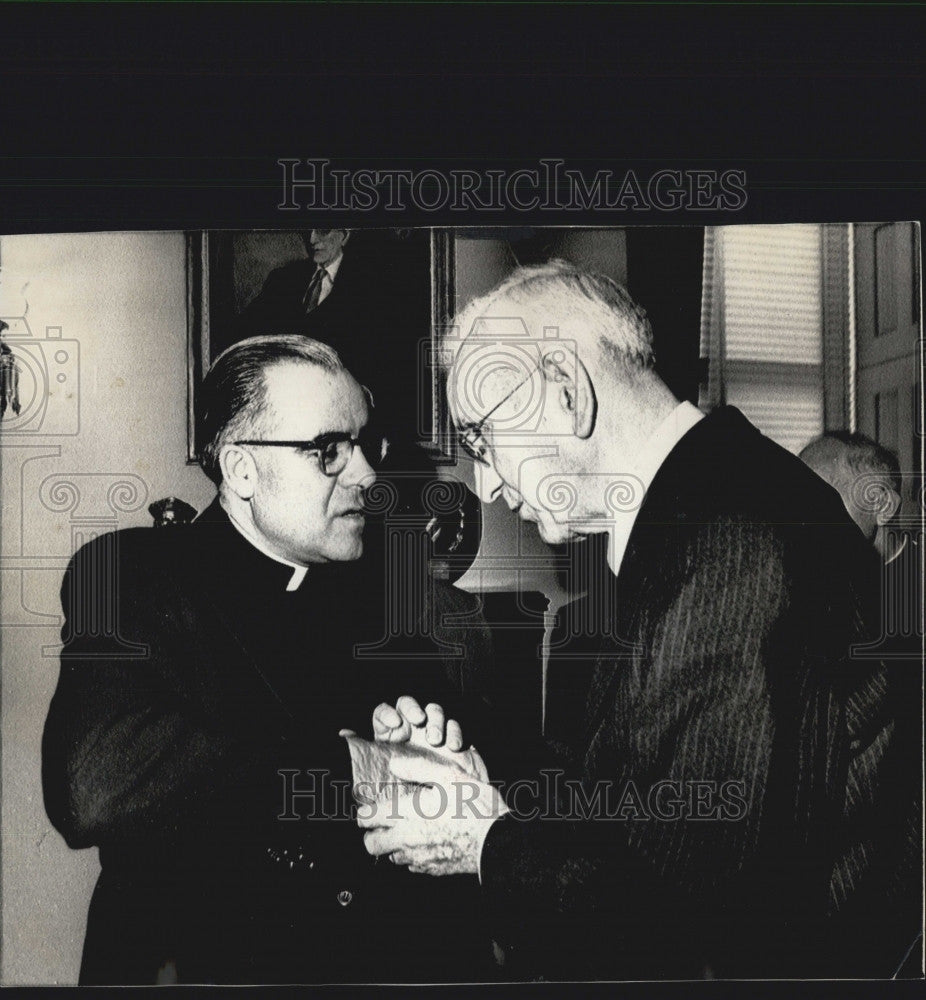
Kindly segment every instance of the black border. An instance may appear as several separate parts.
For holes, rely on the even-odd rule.
[[[557,215],[522,213],[454,218],[409,214],[407,225],[600,224],[921,220],[926,218],[926,142],[921,4],[833,4],[813,9],[791,4],[394,4],[160,3],[0,4],[0,233],[146,229],[285,228],[302,222],[277,211],[280,157],[322,155],[343,167],[517,168],[557,155],[590,175],[601,168],[650,174],[659,168],[745,170],[749,200],[734,217],[691,212]],[[800,983],[620,984],[621,996],[912,996],[921,983]],[[483,986],[483,990],[580,995],[614,994],[613,985]],[[395,217],[369,215],[363,224],[395,224]],[[463,986],[441,988],[441,995],[471,995]],[[352,995],[387,991],[349,988]]]

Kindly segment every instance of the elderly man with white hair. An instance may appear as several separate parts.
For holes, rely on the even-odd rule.
[[[394,762],[396,776],[423,786],[390,814],[364,815],[367,849],[419,873],[478,875],[489,924],[513,975],[593,979],[736,977],[891,976],[917,934],[919,914],[915,874],[905,887],[896,854],[898,834],[911,799],[885,791],[884,772],[918,765],[898,758],[897,732],[886,703],[881,662],[852,659],[851,648],[866,641],[873,610],[867,546],[837,496],[792,455],[765,437],[731,406],[707,414],[673,396],[656,372],[647,316],[620,285],[562,262],[518,270],[492,292],[468,305],[445,343],[450,405],[485,503],[500,497],[551,544],[607,533],[608,567],[585,600],[599,646],[572,771],[554,789],[540,778],[510,794],[437,763]],[[383,739],[400,730],[402,712],[385,705],[376,710]]]

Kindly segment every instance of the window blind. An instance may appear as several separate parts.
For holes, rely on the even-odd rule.
[[[708,408],[725,403],[738,407],[762,432],[795,453],[823,430],[823,294],[822,227],[815,225],[717,227],[706,233],[702,317],[701,354],[709,360],[709,383],[702,387],[702,404]]]

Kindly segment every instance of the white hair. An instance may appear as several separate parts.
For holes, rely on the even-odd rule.
[[[453,328],[458,341],[453,345],[445,335],[444,345],[454,351],[475,330],[480,319],[509,317],[514,306],[532,338],[541,342],[549,328],[561,329],[570,337],[588,338],[598,346],[604,355],[631,373],[651,370],[654,364],[651,325],[645,312],[622,285],[601,274],[585,271],[565,261],[555,259],[541,265],[519,268],[487,294],[471,301],[455,318]]]

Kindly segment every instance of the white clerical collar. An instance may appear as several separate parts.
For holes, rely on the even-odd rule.
[[[333,283],[335,279],[344,257],[343,252],[341,252],[334,260],[324,265],[319,265],[319,269],[324,269],[327,275],[327,279]]]
[[[247,527],[238,521],[226,505],[222,503],[223,508],[228,516],[231,523],[247,542],[263,554],[275,562],[288,566],[293,569],[293,573],[285,589],[288,592],[296,591],[302,583],[308,571],[308,567],[298,565],[277,555],[268,549],[255,533],[250,532]]]
[[[636,455],[632,465],[632,477],[638,481],[633,486],[643,485],[640,500],[632,509],[618,515],[610,532],[610,540],[608,548],[608,562],[613,574],[618,575],[633,526],[648,489],[660,468],[675,446],[705,415],[689,402],[683,401],[666,417],[649,437]]]

